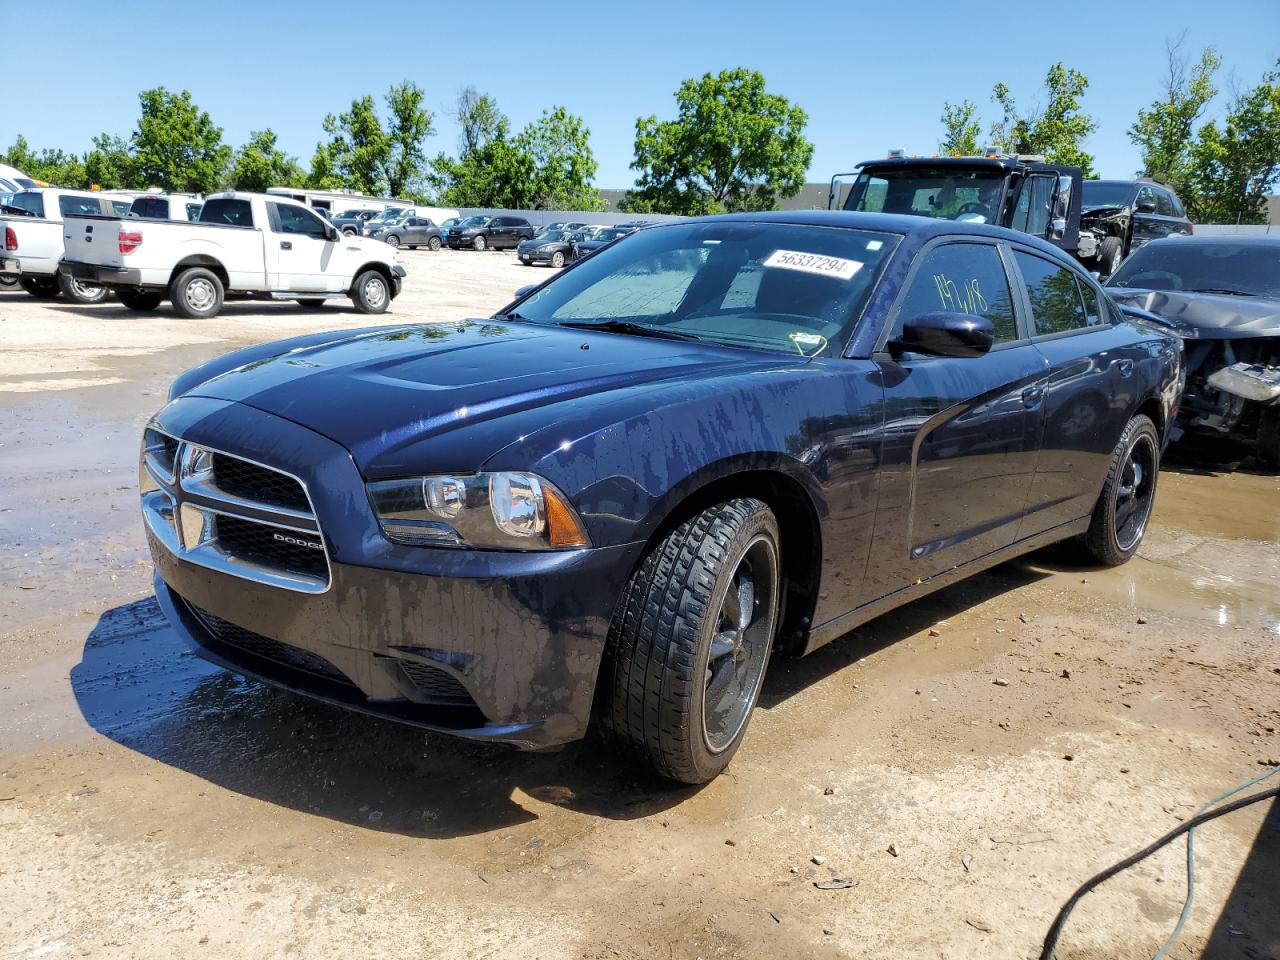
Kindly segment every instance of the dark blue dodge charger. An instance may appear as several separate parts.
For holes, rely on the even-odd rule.
[[[1125,316],[1091,277],[1055,248],[1021,233],[948,221],[845,213],[773,213],[692,220],[640,230],[538,286],[489,319],[313,335],[238,351],[183,374],[144,434],[140,488],[158,598],[173,626],[213,662],[331,702],[463,736],[540,749],[585,736],[590,724],[671,779],[702,783],[722,771],[740,744],[774,648],[803,654],[877,615],[946,584],[1050,542],[1074,537],[1099,564],[1121,564],[1137,550],[1151,513],[1160,460],[1181,386],[1180,345],[1169,333]]]

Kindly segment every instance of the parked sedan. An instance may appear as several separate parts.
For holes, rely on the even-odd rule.
[[[562,267],[574,257],[575,234],[558,230],[552,230],[540,234],[535,238],[522,241],[517,247],[517,255],[521,263],[527,266],[537,263],[546,264],[556,268]]]
[[[442,244],[442,231],[430,218],[413,216],[408,216],[397,222],[378,228],[369,235],[373,238],[381,240],[395,247],[405,247],[413,249],[426,245],[431,251],[438,251]]]
[[[587,235],[579,234],[574,242],[573,259],[578,259],[588,255],[631,232],[625,229],[606,228]]]
[[[1108,291],[1120,304],[1156,314],[1184,338],[1187,358],[1186,387],[1180,406],[1179,423],[1188,429],[1207,434],[1232,437],[1251,445],[1262,466],[1280,469],[1280,237],[1219,236],[1153,240],[1133,254],[1108,281]]]
[[[1180,375],[1180,342],[1165,329],[1127,319],[1087,272],[1050,244],[1010,230],[917,217],[796,211],[686,220],[645,229],[527,291],[489,320],[316,334],[238,351],[182,374],[143,436],[142,499],[159,603],[176,630],[212,661],[333,703],[477,740],[546,748],[582,737],[592,721],[607,729],[621,756],[639,759],[673,779],[699,784],[723,770],[741,744],[773,652],[807,653],[883,612],[1036,547],[1077,536],[1094,563],[1123,564],[1138,548],[1149,520]]]

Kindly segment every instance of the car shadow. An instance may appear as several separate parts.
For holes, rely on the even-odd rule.
[[[374,324],[378,322],[378,315],[361,314],[346,297],[326,300],[324,305],[316,307],[304,307],[292,301],[244,300],[226,301],[215,319],[226,319],[249,314],[260,319],[262,314],[277,311],[296,314],[300,313],[320,315],[330,313],[347,318],[364,317]],[[94,305],[70,303],[62,300],[39,301],[56,312],[73,314],[90,318],[132,320],[137,318],[162,316],[183,322],[198,323],[203,321],[181,319],[168,303],[163,303],[153,311],[143,312],[132,311],[113,299]],[[387,312],[392,312],[394,305]]]
[[[102,614],[84,643],[80,662],[70,672],[71,687],[81,714],[93,729],[127,748],[241,794],[355,826],[425,838],[463,837],[538,819],[538,805],[551,804],[610,819],[629,820],[658,814],[696,792],[624,766],[593,738],[552,753],[524,753],[505,747],[467,742],[342,709],[228,673],[196,657],[168,626],[153,598],[122,605]]]
[[[1161,465],[1162,470],[1197,476],[1214,477],[1226,474],[1241,473],[1262,476],[1274,476],[1280,472],[1263,467],[1256,458],[1250,445],[1229,438],[1198,434],[1188,434],[1167,449]]]
[[[1202,956],[1206,958],[1230,957],[1261,958],[1273,957],[1280,942],[1280,911],[1277,907],[1277,893],[1280,889],[1280,798],[1270,801],[1266,816],[1205,946]]]

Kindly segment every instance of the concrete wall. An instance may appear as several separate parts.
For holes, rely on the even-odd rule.
[[[1280,223],[1274,222],[1269,225],[1230,225],[1196,224],[1194,230],[1195,236],[1211,236],[1230,235],[1253,236],[1272,236],[1280,238]]]
[[[630,214],[617,211],[591,212],[567,211],[515,210],[496,209],[464,208],[459,211],[463,217],[484,215],[489,216],[516,216],[525,218],[536,227],[540,227],[547,223],[559,221],[609,225],[640,220],[653,222],[685,219],[679,216],[656,214]]]

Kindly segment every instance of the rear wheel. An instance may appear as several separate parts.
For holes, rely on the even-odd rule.
[[[428,244],[429,251],[436,252],[441,249],[441,239],[438,237],[430,237]]]
[[[778,524],[771,510],[762,501],[742,498],[712,506],[681,524],[651,549],[627,585],[615,613],[608,640],[606,664],[600,675],[599,718],[609,736],[667,777],[687,783],[704,783],[718,775],[728,764],[741,743],[756,702],[769,659],[778,618],[780,573]]]
[[[1119,266],[1123,258],[1123,244],[1120,238],[1113,236],[1109,236],[1104,238],[1099,247],[1098,257],[1099,273],[1105,278],[1113,274]]]
[[[56,281],[51,278],[20,277],[18,281],[23,290],[32,296],[42,299],[51,299],[59,295],[59,287]]]
[[[385,276],[376,270],[370,269],[360,275],[353,286],[351,298],[355,307],[359,312],[371,314],[381,314],[388,308],[390,300],[390,287]]]
[[[1107,566],[1119,565],[1131,558],[1140,545],[1153,508],[1160,461],[1160,439],[1154,424],[1147,416],[1138,414],[1129,421],[1115,450],[1110,468],[1084,540],[1088,552],[1098,562]]]
[[[473,246],[474,250],[482,252],[487,249],[487,243],[486,238],[482,235],[477,235],[473,241]]]
[[[220,310],[224,299],[224,287],[219,277],[209,269],[202,267],[192,267],[181,272],[171,284],[170,297],[175,310],[180,316],[190,319],[203,319],[215,317]]]
[[[109,290],[101,285],[89,284],[72,277],[64,272],[59,272],[57,280],[59,290],[65,297],[73,302],[83,304],[94,304],[101,303],[109,297]]]
[[[154,310],[161,304],[163,297],[161,293],[150,291],[120,291],[118,296],[122,304],[127,308],[134,311],[143,312]]]

